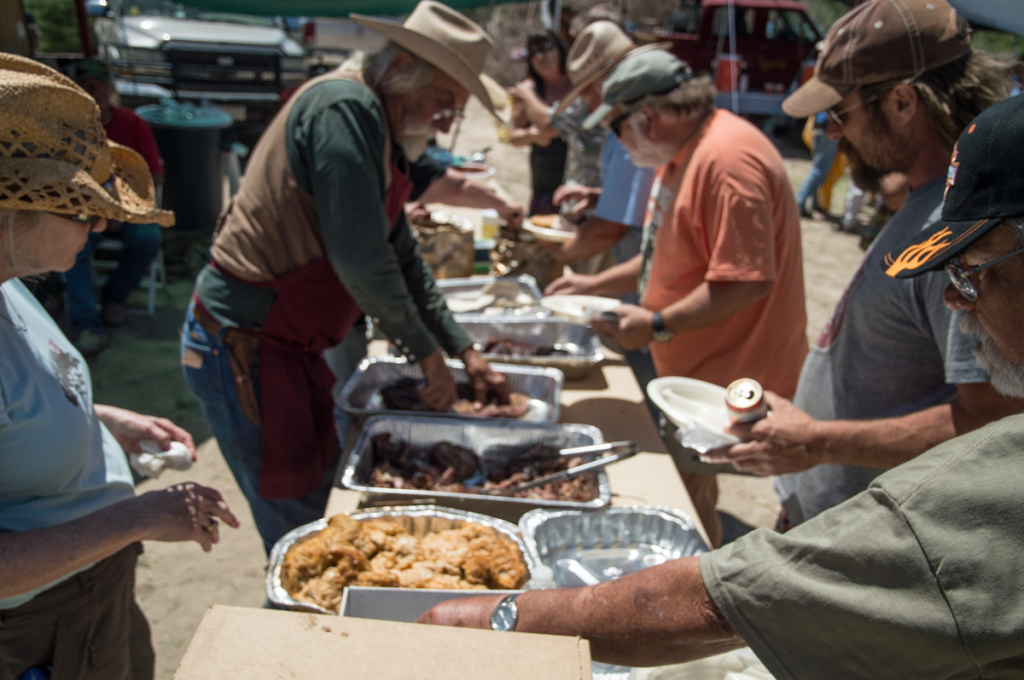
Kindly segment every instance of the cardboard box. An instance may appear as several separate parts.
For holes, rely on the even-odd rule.
[[[424,613],[439,603],[447,600],[486,595],[505,595],[523,591],[490,590],[486,591],[472,590],[456,590],[393,588],[350,586],[345,589],[339,612],[342,616],[388,621],[413,623]]]
[[[589,644],[579,638],[475,630],[216,605],[207,611],[177,671],[174,680],[298,680],[342,677],[351,680],[475,680],[500,677],[504,680],[591,680]]]

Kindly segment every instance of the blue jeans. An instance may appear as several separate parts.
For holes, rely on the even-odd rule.
[[[86,329],[102,332],[104,327],[97,310],[97,305],[92,278],[90,258],[98,242],[103,238],[118,239],[125,245],[118,260],[118,267],[111,274],[102,291],[102,301],[107,302],[124,303],[147,273],[161,246],[161,228],[156,224],[135,224],[125,223],[119,231],[103,234],[91,233],[85,247],[78,255],[74,266],[63,275],[65,283],[68,306],[73,332],[79,332]]]
[[[323,517],[340,455],[340,448],[335,455],[335,460],[316,491],[296,499],[265,499],[258,496],[262,462],[262,428],[249,420],[240,407],[228,350],[224,343],[224,330],[214,337],[198,324],[191,303],[186,313],[181,342],[181,358],[189,348],[202,357],[202,367],[183,366],[185,377],[191,391],[199,403],[232,473],[248,502],[268,556],[276,541],[289,531]],[[252,383],[259,399],[259,359],[257,351],[253,358]]]
[[[806,204],[809,198],[813,200],[813,207],[827,212],[828,206],[818,206],[817,192],[826,179],[836,156],[838,144],[838,140],[829,140],[824,129],[816,129],[813,134],[814,154],[812,162],[812,167],[797,193],[796,200],[801,212],[805,212],[807,208]]]

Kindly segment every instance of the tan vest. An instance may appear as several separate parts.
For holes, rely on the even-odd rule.
[[[335,70],[307,82],[295,93],[275,116],[255,147],[240,190],[226,210],[211,248],[211,256],[221,270],[244,281],[261,282],[272,281],[326,255],[314,198],[298,184],[289,163],[286,139],[289,116],[295,104],[308,89],[327,80],[349,80],[366,85],[360,72]],[[388,184],[390,179],[390,139],[387,135],[383,152]]]

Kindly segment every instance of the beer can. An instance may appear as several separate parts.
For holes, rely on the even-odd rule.
[[[732,422],[736,424],[753,423],[767,416],[767,404],[764,399],[763,387],[755,380],[744,378],[733,382],[727,387],[726,398],[726,408]]]

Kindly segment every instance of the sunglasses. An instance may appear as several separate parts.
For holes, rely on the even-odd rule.
[[[841,127],[845,126],[844,116],[856,109],[878,99],[878,95],[876,95],[863,99],[858,103],[838,111],[833,108],[826,109],[825,112],[829,119],[838,126]]]
[[[609,122],[607,124],[607,128],[617,137],[621,137],[621,125],[637,111],[631,110],[623,113]]]
[[[551,41],[546,42],[533,45],[528,48],[528,54],[530,58],[547,52],[556,48],[557,46],[555,42]]]
[[[75,222],[80,224],[87,225],[93,230],[104,217],[97,215],[90,215],[82,214],[74,215],[52,212],[48,213],[62,219],[63,219]]]
[[[965,270],[961,266],[958,257],[947,264],[945,268],[951,282],[960,294],[971,303],[978,300],[978,292],[970,277],[975,274],[1009,259],[1024,253],[1023,247],[987,263]]]
[[[429,88],[428,90],[438,110],[432,116],[433,121],[438,122],[450,120],[456,124],[464,120],[464,112],[460,110],[454,110],[454,96],[447,92],[448,104],[443,103],[433,88]]]

